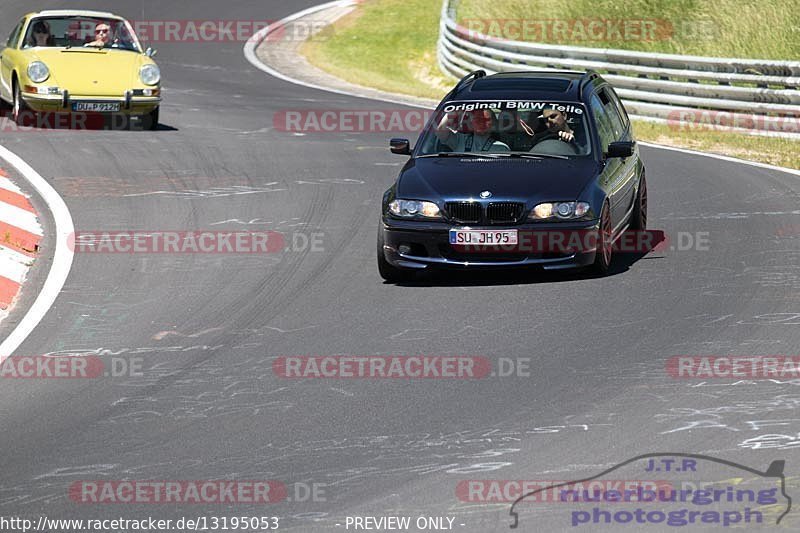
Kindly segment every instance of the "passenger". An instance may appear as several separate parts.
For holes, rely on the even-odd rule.
[[[55,45],[55,40],[51,33],[49,23],[44,20],[38,20],[33,24],[30,42],[30,46],[46,47]]]
[[[455,129],[450,126],[451,121],[459,115],[445,114],[438,125],[435,133],[440,142],[446,145],[454,152],[477,152],[500,151],[510,151],[509,146],[496,138],[496,125],[494,114],[487,109],[466,112],[461,118],[461,124],[466,127]]]

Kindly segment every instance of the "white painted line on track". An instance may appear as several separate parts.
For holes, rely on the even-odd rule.
[[[17,170],[37,192],[42,198],[53,216],[55,223],[55,250],[52,265],[43,286],[32,305],[16,327],[0,344],[0,362],[12,354],[32,332],[49,310],[63,287],[71,269],[74,253],[68,245],[68,236],[75,232],[71,215],[64,201],[52,186],[25,161],[0,144],[0,157]]]
[[[0,175],[0,189],[2,189],[19,194],[23,194],[21,190],[8,178]]]
[[[0,245],[0,275],[19,284],[23,284],[28,271],[29,265],[34,259],[10,248]]]
[[[427,109],[427,107],[415,104],[411,104],[401,99],[394,99],[382,97],[367,97],[349,91],[336,89],[299,80],[286,75],[262,63],[257,57],[256,50],[267,36],[272,32],[299,18],[332,8],[350,7],[358,4],[360,0],[338,0],[315,6],[293,14],[270,25],[260,30],[247,41],[244,46],[244,54],[247,60],[255,67],[272,76],[294,84],[337,94],[386,102],[412,107]]]
[[[22,209],[13,205],[4,202],[0,202],[0,221],[35,235],[43,236],[42,228],[38,221],[36,214],[30,211]]]
[[[751,161],[723,155],[697,151],[689,149],[668,146],[642,141],[636,141],[641,145],[663,150],[667,150],[694,155],[703,156],[725,161],[778,171],[800,176],[800,170],[793,169],[759,162]],[[800,150],[800,142],[798,142],[798,150]]]
[[[367,96],[344,90],[331,88],[298,80],[273,69],[260,61],[256,54],[256,50],[269,33],[283,27],[288,23],[308,15],[332,8],[349,7],[357,4],[359,0],[337,0],[312,7],[289,16],[272,24],[253,35],[244,46],[244,54],[247,60],[256,68],[274,77],[294,84],[324,91],[353,97],[387,102],[412,107],[427,109],[427,107],[398,99],[394,99],[376,96]],[[636,141],[642,145],[657,149],[668,150],[695,155],[792,174],[800,176],[800,171],[793,169],[726,156],[646,142]]]

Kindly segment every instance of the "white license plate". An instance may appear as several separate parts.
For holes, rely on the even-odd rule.
[[[517,230],[497,230],[493,231],[487,230],[461,230],[451,229],[449,233],[449,241],[451,245],[514,245],[518,243],[518,239]]]
[[[94,112],[118,112],[120,109],[120,103],[100,102],[75,102],[72,107],[73,111]]]

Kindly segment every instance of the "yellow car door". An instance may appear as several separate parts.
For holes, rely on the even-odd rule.
[[[11,83],[14,66],[19,59],[19,43],[22,37],[24,27],[27,21],[27,17],[23,17],[12,31],[4,47],[0,53],[0,97],[4,100],[11,102],[13,97]]]

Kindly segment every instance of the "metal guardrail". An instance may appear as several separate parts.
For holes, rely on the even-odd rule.
[[[750,133],[800,137],[800,61],[775,61],[751,59],[717,58],[545,44],[508,40],[485,35],[458,25],[451,0],[443,0],[437,56],[441,71],[459,78],[471,71],[481,69],[491,73],[529,69],[544,70],[595,70],[611,83],[632,115],[649,120],[675,123],[679,126],[701,122]]]

